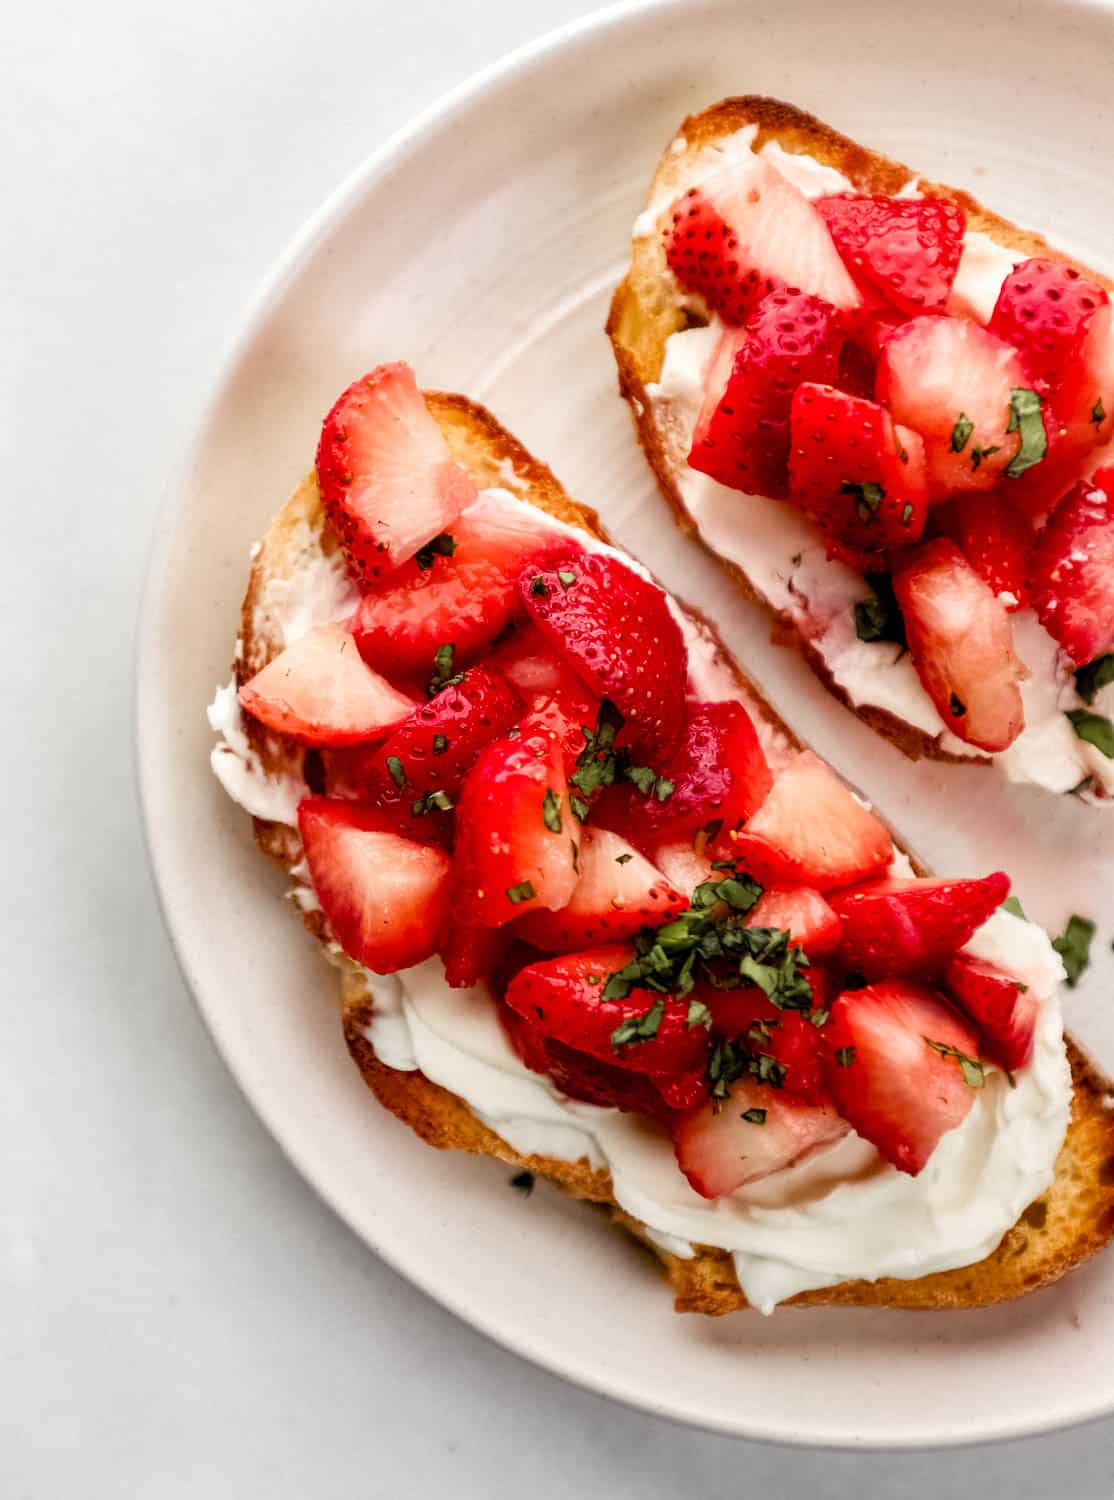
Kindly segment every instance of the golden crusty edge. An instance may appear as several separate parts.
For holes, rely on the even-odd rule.
[[[1030,1208],[990,1257],[972,1267],[913,1280],[858,1281],[794,1297],[797,1306],[839,1304],[934,1308],[981,1306],[1014,1297],[1054,1280],[1093,1253],[1114,1234],[1114,1115],[1109,1111],[1107,1085],[1088,1061],[1069,1043],[1075,1089],[1071,1122],[1051,1188]],[[350,1053],[377,1100],[432,1146],[470,1151],[549,1178],[576,1197],[611,1206],[615,1220],[643,1239],[643,1228],[616,1206],[607,1171],[548,1157],[521,1155],[478,1120],[461,1099],[419,1073],[393,1070],[378,1060],[366,1036],[374,1005],[361,971],[336,950],[319,911],[302,917],[339,971],[341,1019]],[[561,520],[604,538],[597,514],[571,499],[548,468],[536,460],[483,408],[459,396],[431,393],[425,397],[453,452],[480,488],[501,485]],[[316,552],[334,553],[339,545],[321,509],[315,476],[305,479],[272,524],[256,553],[242,613],[235,677],[240,685],[282,648],[265,603],[268,579],[290,576]],[[727,1252],[703,1247],[687,1262],[651,1246],[669,1274],[678,1310],[722,1314],[747,1306]],[[314,776],[303,750],[245,718],[252,744],[267,772]],[[302,855],[297,832],[284,825],[253,819],[259,848],[290,870]],[[750,707],[788,747],[799,743],[732,662]]]
[[[690,534],[699,534],[676,479],[686,466],[687,444],[647,395],[647,387],[659,381],[668,337],[695,321],[676,301],[674,280],[666,262],[661,232],[634,238],[630,268],[613,295],[606,327],[616,359],[620,391],[631,407],[638,440],[679,525]],[[892,194],[917,177],[908,167],[861,146],[792,105],[758,95],[726,99],[684,120],[660,160],[647,195],[647,205],[662,204],[659,226],[663,228],[674,199],[687,188],[696,161],[706,147],[750,125],[757,126],[755,150],[772,140],[787,152],[805,155],[842,173],[859,191]],[[985,757],[956,755],[943,749],[937,739],[887,711],[870,705],[856,705],[834,679],[820,652],[799,631],[789,615],[774,610],[779,640],[799,650],[832,694],[910,757],[989,764]],[[918,178],[924,193],[950,198],[965,210],[968,228],[982,232],[1023,258],[1041,254],[1075,265],[1114,292],[1113,282],[1049,246],[1040,234],[1020,228],[988,210],[966,192]],[[743,568],[724,558],[718,559],[746,597],[767,603]]]

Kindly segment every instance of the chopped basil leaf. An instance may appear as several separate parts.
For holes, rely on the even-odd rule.
[[[950,710],[953,715],[957,717],[961,717],[965,715],[967,711],[966,706],[953,691],[950,696]]]
[[[656,773],[650,767],[640,766],[629,766],[624,771],[625,777],[634,784],[643,795],[649,796],[657,779]]]
[[[585,821],[590,811],[589,804],[582,798],[578,794],[570,794],[570,805],[573,813],[577,820],[581,822]]]
[[[1090,420],[1097,427],[1101,426],[1102,422],[1106,419],[1106,414],[1101,397],[1096,400],[1092,409]]]
[[[513,904],[518,904],[524,901],[534,899],[536,895],[535,889],[529,880],[525,880],[516,885],[506,889],[506,895]]]
[[[451,810],[454,804],[450,795],[440,788],[426,793],[412,804],[411,812],[416,816],[426,815],[434,809],[445,811]]]
[[[1024,920],[1029,921],[1020,901],[1016,896],[1011,894],[1001,903],[1001,909],[1006,911]]]
[[[1095,923],[1074,913],[1069,919],[1063,932],[1052,940],[1052,945],[1063,961],[1069,987],[1075,987],[1090,962],[1090,945],[1095,932]]]
[[[427,696],[432,697],[445,688],[459,683],[462,679],[463,674],[453,674],[455,648],[453,644],[442,644],[436,651],[434,661],[434,669],[427,688]]]
[[[602,981],[602,975],[593,973],[589,973],[586,977],[586,981],[589,985],[598,986]]]
[[[434,736],[432,743],[432,753],[436,756],[444,754],[449,749],[449,741],[446,735],[439,733]]]
[[[907,502],[903,508],[901,519],[903,525],[908,525],[913,517],[914,509],[913,505]]]
[[[740,1118],[745,1121],[753,1124],[764,1125],[766,1121],[767,1113],[766,1109],[758,1107],[752,1107],[742,1112]]]
[[[576,770],[568,780],[583,794],[582,803],[587,816],[587,799],[604,786],[614,784],[618,766],[618,757],[614,749],[615,738],[624,721],[623,716],[610,700],[604,699],[600,704],[595,730],[581,725],[585,740],[585,745],[578,758]]]
[[[556,834],[560,833],[562,829],[562,820],[560,804],[560,799],[552,789],[547,789],[544,795],[542,804],[544,825],[550,831]]]
[[[574,871],[578,876],[581,872],[579,846],[575,839],[570,839],[570,844],[572,852],[572,860]]]
[[[534,1174],[527,1170],[518,1173],[510,1179],[510,1186],[525,1197],[529,1197],[533,1190],[535,1183]]]
[[[854,1046],[845,1046],[838,1049],[835,1054],[837,1063],[840,1067],[847,1068],[855,1061],[856,1051]]]
[[[1109,718],[1083,709],[1066,711],[1066,716],[1071,723],[1077,738],[1092,745],[1108,758],[1114,759],[1114,725]]]
[[[905,646],[906,641],[903,618],[894,593],[890,576],[883,574],[868,574],[866,580],[873,592],[873,597],[854,603],[854,614],[856,634],[859,639],[867,642],[880,641],[889,641]]]
[[[401,759],[396,756],[387,756],[386,765],[392,779],[397,787],[402,788],[407,784],[407,775]]]
[[[415,555],[415,560],[420,570],[425,571],[432,567],[436,556],[452,556],[457,548],[455,540],[450,533],[442,533],[423,546]]]
[[[1076,691],[1085,703],[1092,704],[1098,692],[1104,687],[1114,681],[1114,652],[1109,652],[1078,668],[1075,673]]]
[[[537,597],[544,597],[548,594],[544,578],[540,574],[532,580],[531,587],[531,595]]]
[[[971,462],[973,471],[977,471],[982,461],[1000,450],[1000,445],[991,445],[984,448],[976,445],[971,452]]]
[[[876,482],[859,483],[845,480],[840,486],[840,493],[853,494],[857,497],[855,507],[857,514],[865,521],[871,520],[877,513],[886,494],[884,487]]]
[[[571,571],[562,569],[557,572],[558,579],[564,588],[568,589],[571,585],[577,581],[577,574]]]
[[[701,1026],[708,1030],[712,1028],[712,1015],[705,1003],[695,998],[690,1001],[687,1013],[686,1022],[687,1028],[691,1030]]]
[[[633,856],[630,852],[626,852],[615,857],[615,862],[620,865],[624,865],[632,860]]]
[[[655,784],[654,791],[655,799],[659,802],[664,802],[670,797],[675,789],[675,783],[667,778],[659,776]]]
[[[826,1009],[818,1009],[812,1011],[807,1019],[817,1028],[821,1028],[827,1023],[830,1018],[830,1011]]]
[[[951,450],[956,453],[962,452],[971,436],[974,429],[974,424],[962,411],[953,426],[950,442]]]
[[[959,1064],[964,1083],[973,1088],[981,1088],[986,1080],[983,1065],[978,1059],[969,1057],[952,1045],[923,1037],[927,1045],[942,1056],[955,1059]]]
[[[617,1052],[622,1046],[634,1045],[655,1039],[664,1015],[665,1003],[664,998],[658,998],[644,1014],[627,1018],[611,1033],[611,1045]]]
[[[1005,470],[1006,478],[1017,478],[1046,457],[1048,442],[1041,409],[1041,400],[1035,391],[1023,388],[1016,388],[1011,391],[1010,414],[1007,432],[1020,432],[1020,445],[1018,451]]]
[[[706,822],[702,830],[708,842],[714,842],[718,837],[723,828],[723,819],[713,819]],[[720,867],[714,864],[713,867]]]

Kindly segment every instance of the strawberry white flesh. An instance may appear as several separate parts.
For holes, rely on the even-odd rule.
[[[377,810],[348,802],[308,799],[298,808],[298,821],[313,887],[338,943],[351,958],[376,973],[389,974],[422,962],[438,951],[446,929],[450,907],[451,859],[443,850],[413,842],[382,828]]]
[[[568,904],[558,911],[533,911],[516,922],[515,933],[544,952],[561,953],[631,936],[643,927],[660,927],[688,906],[687,896],[670,885],[659,870],[622,837],[606,830],[584,827],[579,834],[579,877]]]
[[[889,408],[895,421],[920,433],[924,441],[930,491],[938,498],[967,491],[991,489],[1018,454],[1021,440],[1018,430],[1010,432],[1012,391],[1029,385],[1018,351],[969,319],[930,316],[916,318],[899,328],[885,343],[877,368],[876,399]]]
[[[830,1105],[814,1105],[766,1085],[738,1080],[725,1100],[711,1100],[678,1117],[673,1127],[674,1150],[679,1167],[696,1192],[709,1199],[721,1197],[799,1161],[848,1134],[850,1127]]]
[[[402,722],[415,704],[363,663],[352,636],[341,624],[317,627],[289,646],[241,687],[238,697],[242,707],[262,723],[307,745],[340,747],[382,738]]]
[[[852,795],[830,768],[811,751],[802,751],[781,771],[765,801],[733,843],[733,851],[745,868],[765,886],[806,885],[823,892],[882,871],[892,859],[892,840],[886,827]]]
[[[343,543],[352,566],[369,581],[391,571],[448,528],[476,492],[468,475],[452,458],[443,434],[429,411],[408,364],[381,365],[346,390],[325,419],[317,455],[317,469],[323,504]]]
[[[894,578],[894,590],[903,615],[910,652],[920,679],[946,727],[966,742],[991,753],[1007,749],[1024,729],[1024,709],[1020,688],[1025,669],[1014,652],[1012,628],[1006,606],[951,542],[942,538],[923,545]]]
[[[840,1114],[898,1170],[915,1176],[923,1169],[944,1134],[961,1124],[973,1105],[976,1089],[965,1080],[962,1057],[972,1060],[977,1078],[977,1037],[969,1024],[928,988],[909,980],[892,980],[841,994],[834,1003],[826,1034],[829,1084]]]

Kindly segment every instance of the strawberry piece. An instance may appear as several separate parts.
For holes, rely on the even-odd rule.
[[[878,195],[843,193],[817,198],[815,206],[826,222],[840,256],[863,291],[910,316],[944,311],[960,260],[966,221],[962,209],[950,200],[938,198],[903,199]]]
[[[585,827],[579,837],[579,878],[567,905],[558,911],[535,911],[519,919],[515,934],[547,953],[562,953],[631,936],[644,927],[661,927],[689,905],[686,895],[673,888],[657,869],[627,841],[613,832]]]
[[[1006,492],[999,488],[988,492],[966,496],[952,506],[941,507],[934,514],[935,521],[958,545],[971,566],[1011,613],[1028,604],[1027,566],[1031,533],[1023,512],[1016,504],[1012,489]],[[941,518],[940,511],[950,512]]]
[[[1035,1028],[1040,1006],[1038,998],[1023,985],[1002,973],[989,963],[966,954],[957,954],[948,964],[945,973],[945,987],[978,1029],[981,1048],[986,1057],[1008,1071],[1016,1071],[1026,1065],[1032,1054]]]
[[[884,879],[832,896],[831,904],[842,925],[842,957],[848,965],[872,980],[900,976],[930,976],[939,972],[944,962],[960,949],[1008,896],[1010,883],[1005,873],[996,872],[981,879]]]
[[[1114,351],[1109,294],[1097,283],[1087,279],[1076,268],[1059,261],[1038,257],[1021,262],[1004,281],[987,328],[1020,350],[1032,384],[1042,396],[1049,396],[1050,418],[1046,426],[1057,433],[1059,454],[1065,458],[1083,456],[1114,433]]]
[[[458,682],[446,686],[429,701],[414,708],[405,721],[367,758],[366,773],[370,799],[380,806],[407,806],[424,801],[424,812],[444,810],[443,803],[452,800],[465,776],[486,744],[503,735],[517,722],[523,708],[517,693],[499,673],[483,666],[469,668]]]
[[[890,409],[895,421],[922,435],[931,492],[939,497],[971,490],[989,490],[1016,458],[1020,461],[1021,431],[1011,429],[1013,390],[1028,388],[1029,382],[1019,352],[969,319],[931,316],[915,318],[888,337],[878,363],[876,398]]]
[[[455,914],[461,921],[498,928],[529,911],[545,908],[555,910],[567,905],[576,884],[575,856],[578,837],[569,802],[560,749],[541,735],[499,738],[485,747],[463,781],[457,805],[455,851]]]
[[[387,829],[378,810],[345,801],[311,798],[298,805],[298,824],[313,887],[338,943],[351,958],[376,973],[387,974],[419,964],[436,953],[449,917],[451,862],[445,851],[410,841]]]
[[[451,810],[443,810],[434,802],[423,802],[416,813],[414,799],[391,801],[384,805],[377,801],[383,762],[378,745],[363,745],[344,749],[323,749],[318,752],[321,759],[321,776],[310,781],[311,790],[330,799],[341,799],[375,805],[382,819],[383,828],[418,843],[434,844],[444,848],[452,847],[454,816]]]
[[[1114,501],[1106,490],[1081,482],[1060,502],[1033,543],[1029,561],[1029,577],[1033,605],[1043,626],[1062,647],[1075,666],[1084,665],[1114,646]]]
[[[788,1167],[845,1136],[850,1128],[830,1104],[815,1105],[762,1084],[739,1080],[726,1100],[711,1099],[675,1120],[672,1131],[675,1156],[682,1172],[695,1191],[707,1199],[720,1198],[750,1183]]]
[[[790,411],[794,391],[802,381],[830,382],[836,380],[844,337],[841,314],[830,303],[794,290],[779,290],[759,301],[742,332],[725,329],[710,367],[688,459],[690,466],[729,486],[755,495],[785,496],[790,436]]]
[[[895,424],[882,406],[824,385],[802,383],[792,398],[789,493],[793,503],[825,530],[851,546],[876,551],[917,541],[923,532],[927,514],[928,490],[923,442],[917,433]]]
[[[805,885],[824,891],[862,879],[887,867],[893,855],[892,841],[886,826],[858,801],[832,770],[811,751],[800,751],[776,777],[769,795],[734,842],[734,852],[740,863],[765,887]]]
[[[812,960],[828,956],[838,948],[842,939],[842,930],[839,918],[819,891],[809,887],[802,887],[767,890],[747,916],[747,925],[753,927],[777,928],[788,931],[793,942],[801,947]]]
[[[505,950],[507,928],[490,928],[464,922],[454,917],[450,920],[446,936],[440,951],[445,968],[445,978],[449,988],[470,988],[491,979]]]
[[[594,818],[604,826],[620,832],[638,847],[709,827],[708,847],[726,847],[732,833],[761,805],[772,784],[771,774],[752,720],[741,703],[732,701],[697,705],[685,721],[679,746],[667,759],[656,758],[652,769],[658,774],[648,795],[627,779],[605,788],[594,806]],[[673,789],[661,796],[662,782]]]
[[[381,365],[347,388],[325,418],[315,461],[323,506],[341,541],[352,569],[369,582],[391,571],[448,528],[477,493],[469,476],[452,458],[442,432],[428,410],[409,365],[398,363]]]
[[[815,206],[772,165],[756,158],[743,175],[732,171],[715,175],[683,195],[674,205],[664,236],[665,258],[681,286],[703,296],[710,308],[731,323],[743,323],[756,302],[768,292],[790,286],[846,309],[858,306],[861,299]]]
[[[350,633],[340,624],[316,627],[284,650],[240,688],[237,699],[245,710],[273,730],[312,746],[346,746],[383,736],[400,723],[414,707],[411,701],[361,661]]]
[[[548,557],[543,568],[528,566],[520,574],[519,593],[541,633],[597,696],[609,698],[624,716],[632,743],[668,754],[680,737],[687,681],[687,653],[681,630],[661,589],[609,554],[587,554],[573,550]]]
[[[935,993],[911,980],[891,980],[839,995],[834,1004],[825,1042],[829,1082],[839,1113],[898,1170],[916,1176],[925,1166],[943,1135],[963,1122],[973,1103],[974,1091],[965,1080],[961,1058],[939,1052],[938,1047],[953,1049],[967,1059],[975,1059],[977,1042],[973,1029]]]
[[[669,1113],[659,1090],[648,1077],[591,1057],[547,1036],[527,1018],[504,1004],[499,1007],[500,1019],[513,1048],[528,1069],[548,1077],[563,1095],[582,1102],[665,1119]],[[688,1092],[707,1093],[698,1076],[695,1089],[689,1084]]]
[[[991,752],[1005,750],[1024,728],[1024,711],[1019,685],[1025,670],[1013,651],[1012,629],[1004,604],[950,540],[938,539],[920,546],[911,559],[894,577],[894,590],[903,615],[909,648],[920,680],[946,727],[964,741]]]
[[[456,550],[446,556],[435,552],[424,567],[416,560],[406,563],[383,585],[363,595],[351,627],[362,656],[371,666],[394,673],[414,670],[429,675],[437,648],[452,643],[457,666],[471,659],[505,629],[518,611],[517,577],[524,560],[553,544],[554,532],[530,517],[481,497],[454,521],[451,534]]]
[[[536,729],[546,732],[562,734],[566,773],[571,773],[585,744],[585,728],[595,727],[601,705],[576,673],[550,647],[537,628],[531,625],[521,625],[494,649],[488,659],[491,665],[498,668],[517,690],[527,707],[527,714],[523,722],[523,733]]]
[[[775,1086],[812,1103],[831,1101],[821,1060],[821,1031],[807,1016],[797,1011],[777,1009],[759,988],[752,986],[734,990],[711,990],[705,998],[712,1015],[715,1034],[739,1040],[752,1059],[772,1058],[781,1071]],[[822,972],[809,970],[809,978],[818,977],[817,990],[822,990]]]
[[[702,1025],[688,1025],[689,1001],[636,988],[623,1000],[604,1000],[601,995],[608,977],[636,957],[633,943],[620,943],[538,961],[520,970],[506,987],[505,1002],[548,1037],[609,1064],[659,1078],[673,1078],[703,1067],[709,1048],[708,1032]],[[633,1022],[653,1012],[659,1018],[644,1039],[615,1040],[614,1032],[626,1022]]]

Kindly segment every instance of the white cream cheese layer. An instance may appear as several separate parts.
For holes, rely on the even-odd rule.
[[[637,1117],[568,1100],[546,1078],[528,1071],[509,1046],[487,989],[449,990],[438,959],[396,976],[366,975],[375,1003],[368,1038],[385,1065],[404,1071],[418,1069],[462,1098],[474,1113],[516,1150],[609,1168],[617,1202],[646,1226],[653,1241],[673,1254],[691,1256],[693,1243],[731,1251],[743,1289],[751,1303],[766,1312],[794,1293],[854,1277],[915,1276],[972,1262],[985,1254],[1050,1181],[1069,1113],[1070,1085],[1056,992],[1062,969],[1041,930],[999,912],[968,946],[1029,986],[1043,1000],[1035,1056],[1010,1091],[1003,1075],[991,1071],[964,1124],[944,1138],[925,1170],[915,1179],[900,1175],[854,1134],[803,1163],[714,1203],[695,1194],[677,1168],[668,1137],[656,1126]],[[293,824],[304,787],[299,781],[265,776],[242,730],[234,686],[219,689],[208,716],[221,741],[213,752],[214,769],[231,797],[257,816]],[[301,586],[292,575],[271,612],[284,645],[314,624],[350,616],[352,600],[325,569],[307,568]],[[747,697],[707,630],[677,611],[689,651],[690,694],[704,702]],[[756,714],[755,721],[768,756],[775,765],[789,754],[784,737]],[[503,489],[484,492],[475,503],[522,513],[525,504]],[[593,550],[610,550],[530,508],[530,514]],[[894,873],[912,873],[902,855],[896,855]],[[305,862],[291,873],[305,882]]]
[[[870,592],[856,571],[826,556],[822,534],[785,502],[739,493],[692,469],[685,462],[702,399],[705,374],[723,325],[715,317],[707,326],[683,330],[668,338],[660,380],[647,391],[673,457],[676,484],[706,545],[741,568],[772,608],[785,612],[819,652],[835,681],[856,705],[883,709],[932,737],[949,753],[978,759],[983,753],[949,733],[922,686],[908,654],[892,644],[859,641],[855,629],[853,606]],[[1015,647],[1030,674],[1022,686],[1026,728],[1012,746],[992,758],[1011,781],[1034,783],[1057,793],[1069,792],[1090,776],[1097,795],[1087,792],[1088,800],[1114,806],[1114,761],[1076,737],[1065,711],[1082,706],[1069,663],[1030,610],[1013,615]],[[1014,256],[980,231],[967,231],[949,310],[986,320],[992,311],[1003,280],[1013,267]],[[851,183],[835,170],[770,142],[759,152],[809,197],[850,189]],[[749,126],[704,151],[687,181],[694,184],[733,161],[742,171],[751,157],[756,127]],[[673,199],[673,189],[636,219],[635,238],[656,232],[660,215]]]

